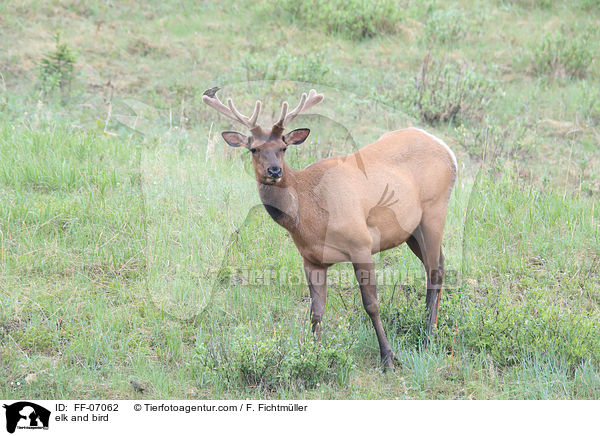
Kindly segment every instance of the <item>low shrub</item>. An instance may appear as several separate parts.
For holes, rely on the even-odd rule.
[[[70,90],[75,73],[75,64],[76,56],[73,50],[65,43],[60,41],[60,33],[56,33],[54,37],[55,45],[55,50],[48,53],[42,58],[39,68],[39,78],[42,90],[47,93],[58,89],[65,94]]]
[[[271,59],[267,58],[258,58],[253,55],[248,55],[243,59],[241,64],[245,75],[246,80],[294,80],[308,82],[322,82],[330,71],[328,66],[325,64],[323,55],[319,53],[313,53],[303,56],[293,55],[284,49],[280,49],[275,57]]]
[[[594,38],[581,32],[576,32],[569,36],[562,31],[549,33],[545,35],[540,43],[533,50],[533,68],[534,72],[540,75],[550,75],[558,79],[564,80],[568,78],[585,78],[593,59],[593,55],[590,43]]]
[[[597,316],[589,316],[583,313],[574,312],[550,303],[544,292],[530,292],[527,299],[518,302],[512,301],[509,293],[495,291],[487,294],[480,304],[474,305],[465,313],[465,317],[458,327],[460,342],[464,347],[489,354],[497,364],[506,366],[520,363],[526,358],[537,355],[555,357],[570,365],[580,365],[589,359],[600,362],[600,345],[596,333],[598,320]]]
[[[337,341],[337,336],[324,336],[321,341],[294,342],[288,338],[278,336],[266,338],[255,337],[236,329],[228,342],[201,344],[197,350],[196,357],[201,366],[211,371],[220,379],[244,388],[258,389],[267,392],[283,388],[311,389],[322,383],[344,384],[348,379],[352,364],[352,360],[346,341]]]
[[[594,125],[600,125],[600,87],[596,85],[597,86],[590,86],[588,87],[586,83],[582,89],[583,93],[581,98],[581,102],[580,104],[582,116],[588,122]]]
[[[499,289],[478,290],[477,294],[460,296],[460,292],[445,292],[440,309],[438,322],[431,345],[447,352],[454,350],[476,354],[489,355],[496,366],[505,367],[516,365],[540,356],[558,360],[574,368],[587,361],[600,362],[600,341],[596,334],[599,318],[597,314],[572,311],[551,302],[545,291],[533,290],[522,299],[515,300],[513,294]],[[392,307],[381,306],[380,313],[388,336],[397,335],[406,348],[417,349],[423,346],[426,333],[426,311],[423,297],[411,297],[400,301]]]
[[[282,12],[290,14],[292,18],[304,26],[321,28],[329,33],[337,34],[353,40],[359,40],[372,37],[379,34],[394,33],[396,29],[396,25],[402,18],[402,10],[394,0],[381,0],[374,2],[370,2],[362,0],[309,0],[300,2],[293,0],[272,1],[268,7],[277,12]]]
[[[402,101],[408,112],[431,124],[453,122],[460,122],[464,119],[482,119],[486,108],[498,92],[498,85],[496,81],[470,68],[464,63],[444,62],[427,57],[423,61],[420,73],[415,77],[414,81],[406,86],[402,91]]]
[[[55,350],[58,344],[58,338],[56,330],[46,326],[40,325],[34,325],[22,330],[12,332],[13,340],[17,342],[22,349],[37,353],[49,353]],[[2,332],[0,332],[0,337],[2,337]]]
[[[424,35],[428,42],[440,44],[456,42],[464,37],[468,31],[468,21],[464,12],[459,9],[452,8],[446,9],[434,10],[426,21],[424,28]]]
[[[553,5],[553,0],[500,0],[499,4],[505,4],[509,6],[517,6],[526,9],[550,9]]]
[[[501,157],[513,159],[521,157],[531,148],[531,144],[527,143],[527,126],[520,119],[516,119],[504,126],[497,124],[488,124],[471,128],[461,125],[455,128],[455,133],[459,143],[473,159],[481,160],[486,159],[489,163]]]

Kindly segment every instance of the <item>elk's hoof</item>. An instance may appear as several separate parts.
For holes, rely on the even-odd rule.
[[[390,350],[389,352],[382,356],[382,367],[384,372],[388,370],[394,370],[395,366],[394,362],[398,362],[398,360],[394,353]]]
[[[315,323],[314,325],[313,323],[312,330],[313,336],[315,340],[319,341],[321,340],[322,332],[322,327],[321,323]]]

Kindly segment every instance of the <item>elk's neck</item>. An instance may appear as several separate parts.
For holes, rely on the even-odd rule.
[[[266,210],[275,221],[290,231],[298,226],[299,210],[296,173],[297,172],[284,163],[283,168],[283,177],[277,184],[270,185],[258,183],[259,196]]]

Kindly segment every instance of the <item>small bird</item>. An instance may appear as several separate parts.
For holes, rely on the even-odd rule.
[[[144,393],[146,390],[146,388],[142,386],[139,382],[132,380],[131,379],[130,383],[133,388],[135,392]]]
[[[220,90],[222,88],[217,86],[216,86],[205,91],[203,94],[211,98],[212,98],[215,96],[216,92]]]

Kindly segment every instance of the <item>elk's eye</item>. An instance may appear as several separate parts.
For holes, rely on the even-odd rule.
[[[257,148],[250,148],[251,153],[255,154],[257,152]]]
[[[288,147],[285,147],[281,150],[284,152],[286,152],[287,148]]]

